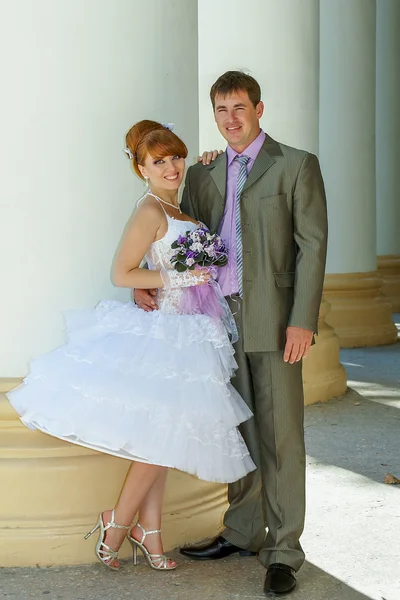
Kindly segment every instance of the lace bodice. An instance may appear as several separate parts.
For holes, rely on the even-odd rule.
[[[194,223],[190,221],[180,221],[171,217],[165,213],[167,219],[168,227],[166,234],[160,239],[152,243],[151,247],[146,255],[146,259],[148,263],[149,268],[158,270],[163,269],[169,270],[173,268],[170,261],[175,251],[171,247],[172,243],[177,239],[179,235],[183,235],[188,231],[194,231],[198,226]]]
[[[193,231],[199,226],[191,221],[181,221],[174,218],[165,213],[167,219],[168,227],[167,231],[163,238],[152,243],[151,247],[146,255],[146,258],[149,269],[156,270],[164,269],[169,270],[174,269],[170,261],[175,251],[171,248],[171,244],[177,239],[179,235],[183,235],[188,231]],[[159,308],[162,312],[171,313],[175,314],[179,313],[179,304],[182,292],[182,288],[172,288],[167,290],[161,289],[158,291],[157,300]]]

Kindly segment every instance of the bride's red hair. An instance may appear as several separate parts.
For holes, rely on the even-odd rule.
[[[130,129],[126,135],[126,145],[133,154],[133,167],[138,176],[143,179],[143,177],[138,168],[138,164],[143,165],[145,158],[148,152],[154,159],[160,159],[166,156],[179,156],[186,159],[188,152],[187,147],[179,137],[160,123],[149,120],[142,120],[137,123]]]

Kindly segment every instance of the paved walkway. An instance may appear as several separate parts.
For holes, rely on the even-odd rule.
[[[386,474],[391,473],[400,479],[400,343],[391,346],[342,351],[342,361],[347,369],[350,389],[344,397],[306,408],[306,434],[308,458],[308,513],[305,533],[302,539],[308,560],[298,575],[298,589],[289,597],[295,600],[400,600],[400,486],[384,484]],[[109,572],[98,564],[88,566],[34,569],[0,569],[0,599],[21,600],[125,600],[253,600],[265,598],[262,592],[264,571],[254,558],[231,558],[211,563],[196,563],[179,557],[180,567],[172,573],[160,573],[152,571],[142,564],[135,569],[127,562],[120,573]],[[400,328],[400,315],[396,315],[395,320]]]

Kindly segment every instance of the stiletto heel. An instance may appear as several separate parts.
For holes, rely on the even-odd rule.
[[[137,547],[136,545],[132,545],[133,553],[133,563],[135,567],[137,564]]]
[[[132,547],[133,553],[133,562],[136,567],[137,563],[137,548],[139,548],[143,554],[149,566],[155,570],[171,570],[175,569],[177,565],[171,566],[168,565],[169,558],[162,554],[151,554],[144,545],[145,540],[147,535],[161,533],[161,530],[146,531],[138,522],[136,526],[142,530],[142,538],[140,542],[134,538],[129,534],[127,534],[127,538]]]
[[[104,525],[103,522],[103,513],[100,513],[98,520],[94,528],[84,536],[85,541],[100,528],[100,533],[98,541],[96,545],[95,552],[97,557],[104,565],[112,570],[118,571],[119,567],[112,566],[113,561],[118,559],[118,551],[112,550],[109,546],[104,543],[104,539],[106,531],[111,528],[130,530],[131,526],[132,525],[126,526],[116,524],[114,520],[114,508],[111,514],[111,521]]]
[[[89,538],[93,533],[99,529],[99,523],[97,523],[95,527],[89,532],[84,536],[84,538],[85,540]]]

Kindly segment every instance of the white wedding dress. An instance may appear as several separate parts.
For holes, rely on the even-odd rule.
[[[25,425],[64,440],[120,457],[181,469],[207,481],[234,482],[256,468],[236,426],[253,415],[229,381],[237,367],[232,346],[222,322],[202,314],[179,314],[180,288],[158,290],[159,311],[145,312],[132,302],[102,301],[94,309],[71,311],[66,314],[67,344],[32,361],[29,375],[20,386],[9,393],[8,398]],[[168,229],[165,237],[153,243],[146,257],[150,269],[171,269],[172,243],[179,235],[196,228],[194,223],[175,220],[167,215]]]

